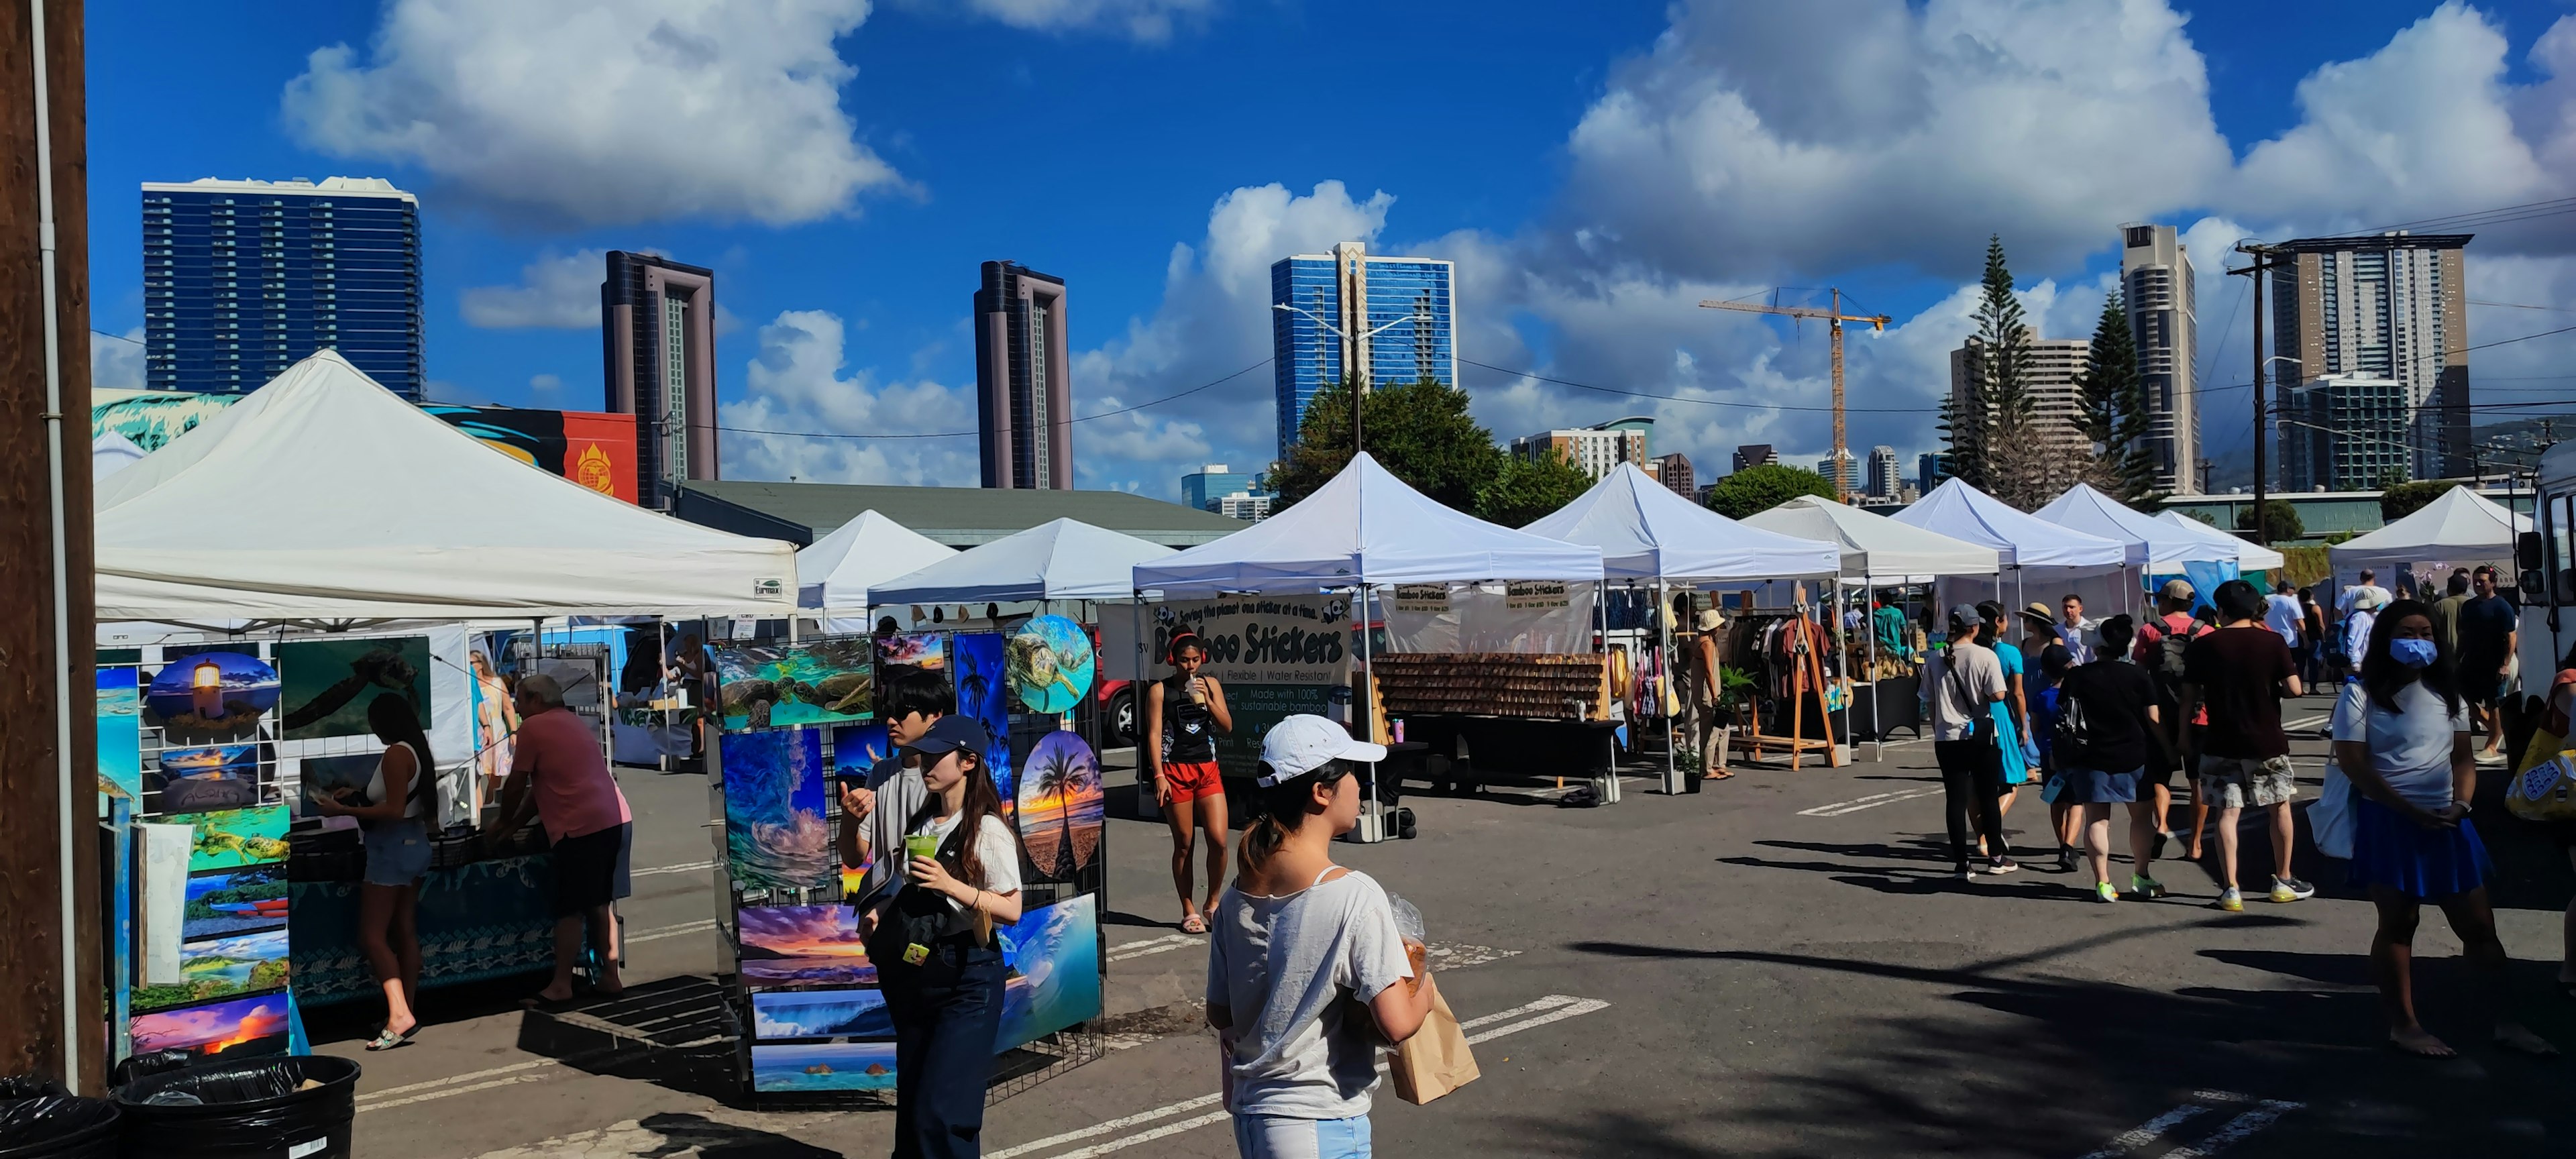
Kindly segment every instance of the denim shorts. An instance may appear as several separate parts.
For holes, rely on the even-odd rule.
[[[1240,1159],[1367,1159],[1371,1154],[1371,1127],[1367,1115],[1343,1119],[1323,1120],[1236,1114],[1232,1121]]]
[[[364,881],[369,884],[391,887],[415,885],[430,866],[432,854],[424,823],[418,819],[403,819],[394,822],[382,823],[364,831],[365,868]]]

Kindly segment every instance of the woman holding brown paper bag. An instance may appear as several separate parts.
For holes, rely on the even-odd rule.
[[[1414,1036],[1431,1009],[1437,989],[1409,957],[1386,893],[1371,877],[1332,864],[1330,841],[1355,827],[1361,800],[1347,762],[1382,760],[1384,747],[1351,739],[1339,725],[1316,715],[1288,716],[1265,735],[1253,819],[1240,839],[1237,879],[1220,903],[1209,958],[1207,1017],[1223,1045],[1224,1082],[1239,1153],[1246,1159],[1363,1159],[1370,1154],[1369,1112],[1379,1050]]]

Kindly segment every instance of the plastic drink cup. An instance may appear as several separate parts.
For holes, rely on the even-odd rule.
[[[929,834],[909,834],[904,839],[908,857],[913,858],[935,858],[939,845],[938,836]]]

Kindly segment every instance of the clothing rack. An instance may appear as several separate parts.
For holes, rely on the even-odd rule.
[[[1755,629],[1766,621],[1784,620],[1796,626],[1789,629],[1797,638],[1790,643],[1790,735],[1785,738],[1764,735],[1761,711],[1748,714],[1748,738],[1755,761],[1764,759],[1767,745],[1779,742],[1788,752],[1792,771],[1799,769],[1806,752],[1822,752],[1830,768],[1845,764],[1834,738],[1831,711],[1825,707],[1830,684],[1822,663],[1824,629],[1801,610],[1744,610],[1738,618],[1748,631],[1743,651],[1759,652],[1767,628]],[[1818,738],[1805,736],[1806,710],[1811,693],[1819,709]],[[1756,697],[1768,699],[1767,682],[1757,681]],[[1730,662],[1741,663],[1742,650]]]

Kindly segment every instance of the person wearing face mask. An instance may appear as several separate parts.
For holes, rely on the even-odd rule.
[[[2413,938],[2425,900],[2441,907],[2480,981],[2475,990],[2493,1012],[2492,1033],[2498,1045],[2532,1055],[2556,1054],[2556,1047],[2506,1016],[2511,981],[2484,884],[2491,864],[2468,814],[2477,779],[2468,722],[2451,667],[2440,653],[2429,607],[2404,599],[2380,611],[2360,658],[2358,679],[2344,686],[2333,716],[2333,756],[2354,789],[2350,873],[2354,884],[2366,887],[2379,916],[2370,958],[2393,1047],[2419,1057],[2448,1058],[2457,1053],[2419,1023],[2412,995]]]

